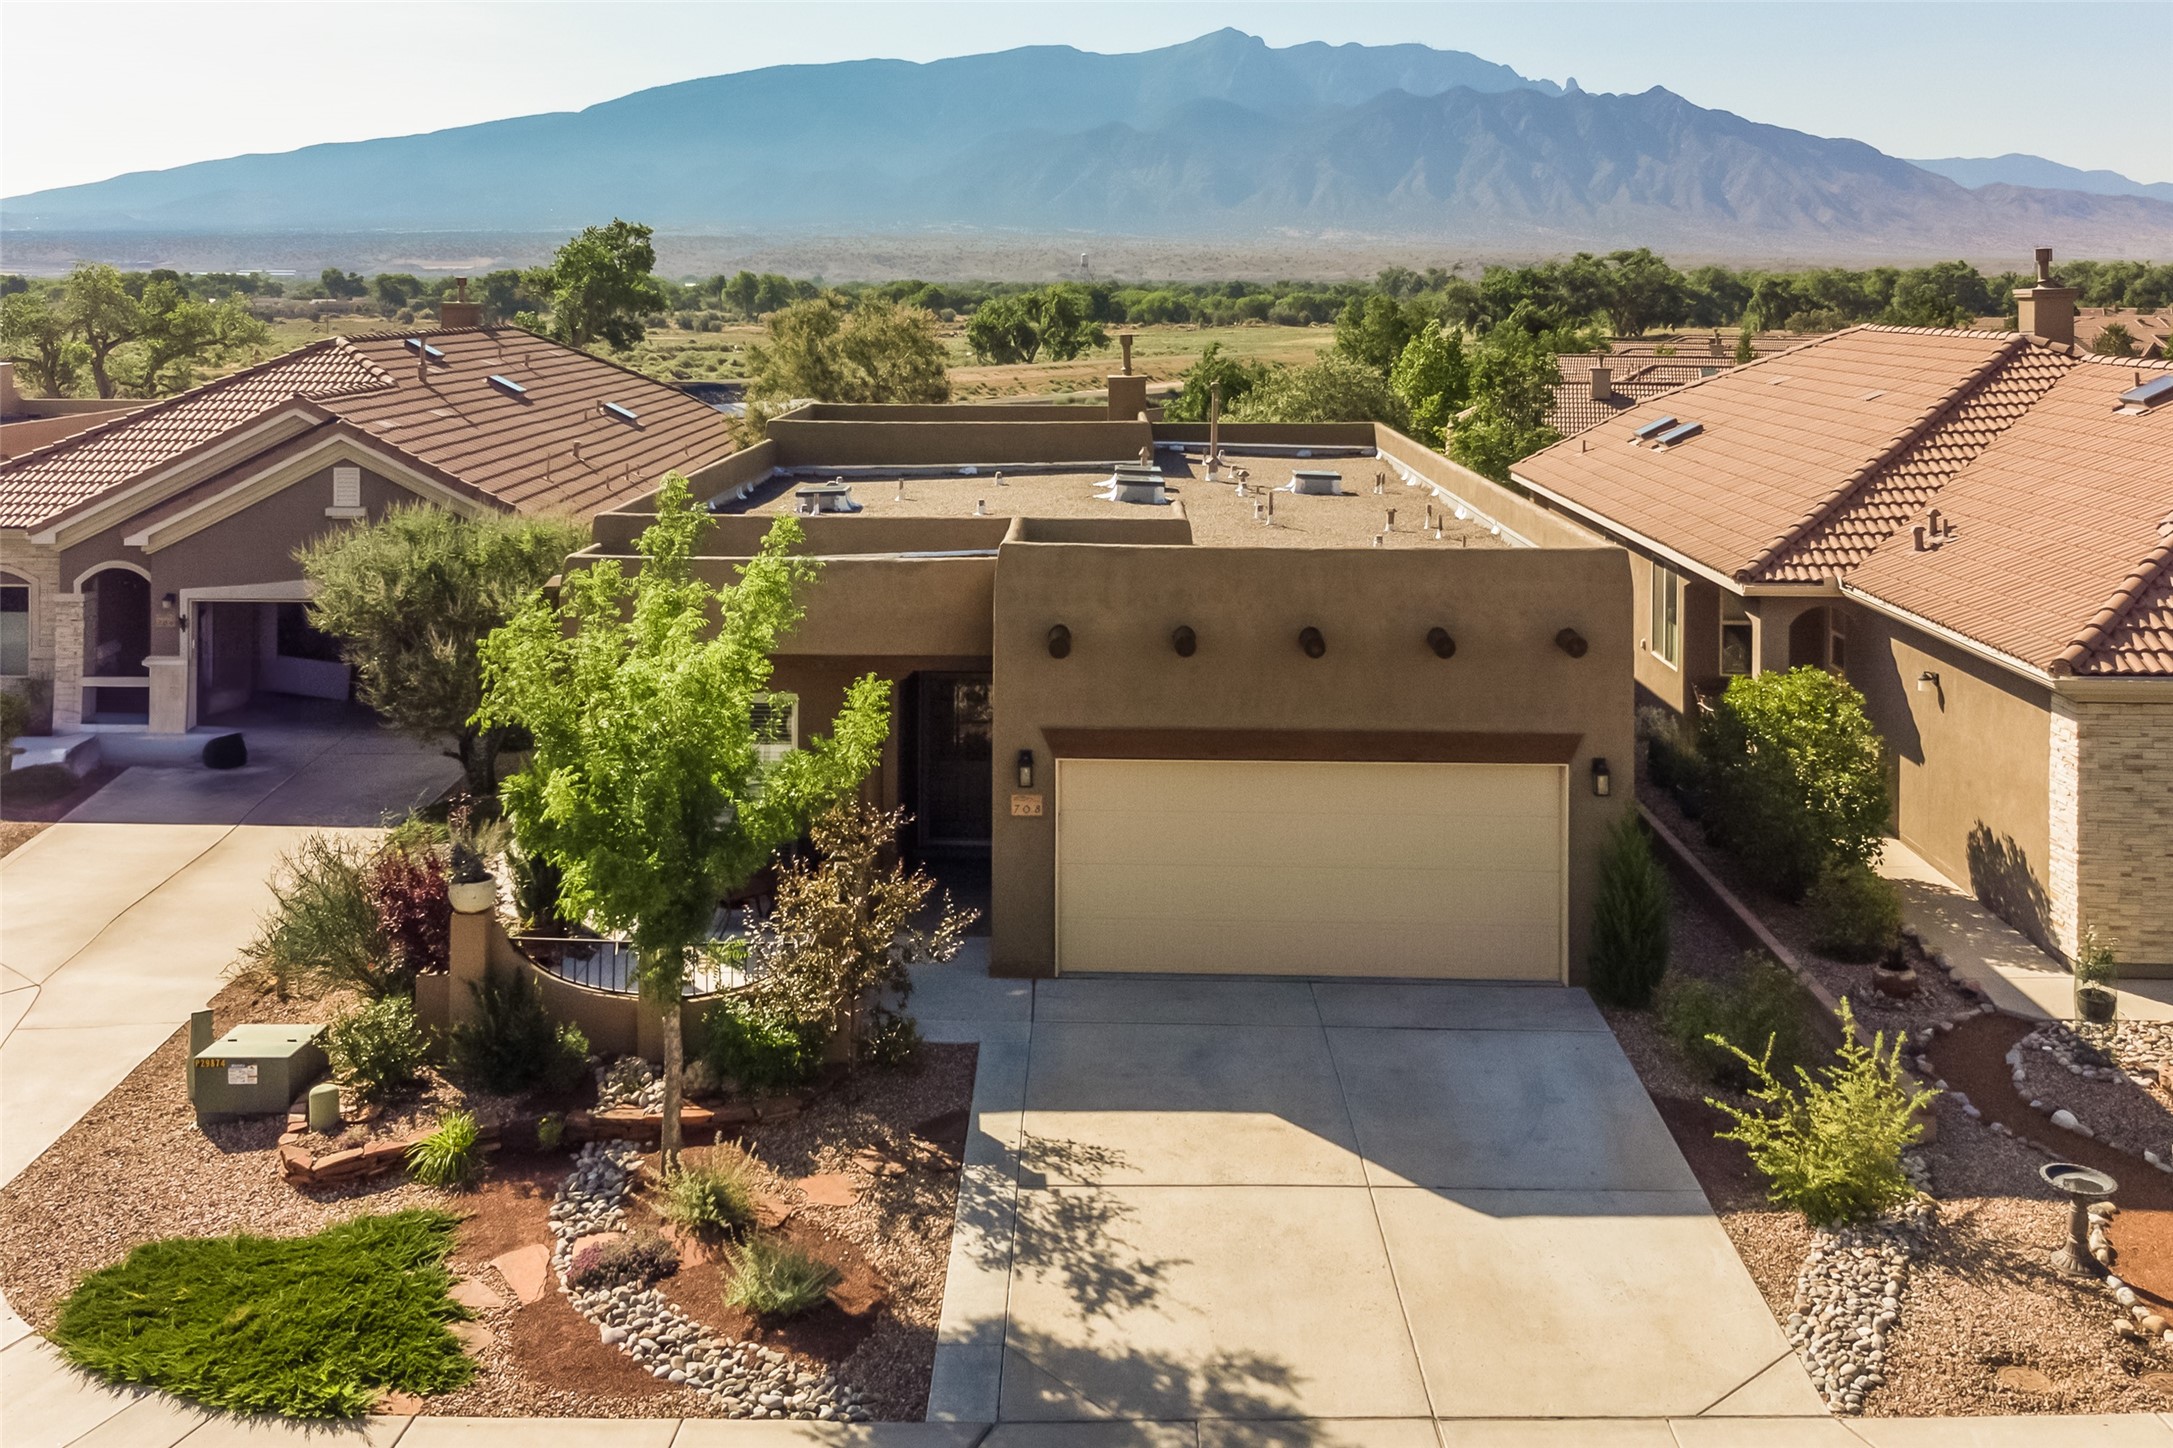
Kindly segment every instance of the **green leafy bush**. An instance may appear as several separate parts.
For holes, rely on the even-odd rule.
[[[447,1296],[452,1282],[443,1262],[454,1245],[458,1219],[444,1212],[417,1210],[357,1217],[308,1237],[171,1238],[137,1247],[120,1263],[88,1275],[62,1305],[51,1337],[72,1363],[112,1382],[153,1386],[199,1404],[238,1414],[273,1413],[309,1419],[349,1418],[368,1411],[386,1388],[424,1396],[458,1388],[475,1368],[444,1324],[468,1315]]]
[[[720,1153],[706,1163],[682,1165],[667,1177],[659,1205],[660,1213],[678,1226],[699,1229],[727,1229],[745,1226],[754,1218],[753,1191],[745,1169],[737,1159]]]
[[[1813,1006],[1790,971],[1762,952],[1748,952],[1736,976],[1719,986],[1694,977],[1671,977],[1659,992],[1658,1017],[1662,1032],[1697,1070],[1718,1084],[1742,1087],[1751,1083],[1733,1047],[1714,1044],[1714,1037],[1769,1055],[1785,1070],[1809,1061],[1816,1046],[1806,1014]]]
[[[544,1152],[553,1152],[559,1149],[563,1142],[566,1128],[566,1119],[561,1113],[545,1113],[537,1120],[535,1131],[537,1147]]]
[[[298,988],[316,990],[342,985],[356,987],[373,996],[387,995],[402,983],[402,973],[390,959],[390,945],[366,886],[372,851],[366,844],[327,832],[306,837],[282,858],[272,883],[274,906],[262,920],[256,938],[244,952],[245,975],[266,981],[283,997]]]
[[[1750,1092],[1760,1108],[1748,1111],[1717,1100],[1708,1102],[1731,1117],[1736,1126],[1719,1137],[1744,1143],[1755,1166],[1768,1179],[1770,1199],[1797,1210],[1816,1226],[1861,1221],[1910,1198],[1914,1192],[1901,1166],[1901,1153],[1922,1134],[1914,1114],[1937,1097],[1933,1090],[1912,1088],[1902,1073],[1900,1038],[1888,1047],[1882,1032],[1867,1046],[1857,1039],[1847,998],[1841,1004],[1843,1042],[1832,1065],[1821,1067],[1816,1076],[1798,1066],[1793,1087],[1780,1079],[1768,1061],[1729,1046],[1753,1080]]]
[[[577,1288],[592,1290],[631,1283],[646,1284],[677,1271],[679,1256],[669,1240],[653,1230],[642,1230],[589,1243],[576,1253],[568,1268],[568,1283]]]
[[[407,1155],[407,1167],[411,1176],[426,1185],[456,1189],[471,1185],[481,1174],[483,1153],[478,1124],[473,1114],[456,1110],[442,1115],[435,1130],[410,1146]]]
[[[1648,1005],[1668,965],[1671,899],[1668,881],[1634,812],[1623,814],[1610,832],[1602,858],[1590,958],[1590,989],[1602,1003],[1638,1008]]]
[[[1689,814],[1695,817],[1701,808],[1704,770],[1703,760],[1698,753],[1695,733],[1675,713],[1657,706],[1647,706],[1637,711],[1637,734],[1644,744],[1647,774],[1653,784],[1668,793]]]
[[[895,1069],[910,1065],[917,1057],[923,1041],[915,1018],[902,1012],[880,1007],[872,1013],[866,1032],[864,1051],[867,1060],[880,1067]]]
[[[1738,857],[1761,883],[1788,899],[1797,899],[1830,866],[1851,862],[1868,865],[1876,858],[1889,816],[1889,797],[1881,741],[1869,722],[1861,696],[1849,683],[1819,668],[1802,667],[1784,673],[1734,678],[1702,723],[1699,749],[1705,761],[1705,806],[1701,818],[1709,834]]]
[[[479,1081],[489,1091],[508,1093],[540,1089],[555,1091],[570,1090],[584,1074],[591,1048],[585,1035],[574,1023],[554,1021],[526,969],[487,970],[483,981],[470,984],[479,1008],[475,1019],[454,1028],[452,1051],[456,1068]]]
[[[703,1055],[722,1080],[732,1082],[741,1093],[750,1096],[791,1089],[810,1081],[820,1067],[824,1040],[821,1033],[806,1023],[796,1021],[772,1003],[734,995],[720,1000],[708,1011]]]
[[[1808,894],[1816,948],[1838,960],[1865,962],[1880,959],[1898,944],[1902,913],[1900,896],[1896,886],[1867,865],[1854,861],[1845,861],[1829,866]]]
[[[761,1316],[778,1317],[796,1315],[820,1305],[839,1276],[836,1269],[796,1247],[768,1236],[755,1236],[732,1255],[724,1296],[725,1303],[742,1307]]]
[[[410,1000],[399,995],[360,1004],[332,1019],[320,1037],[336,1079],[364,1101],[378,1100],[415,1080],[427,1056],[427,1042]]]

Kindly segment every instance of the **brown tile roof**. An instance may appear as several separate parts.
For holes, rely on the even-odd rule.
[[[1728,359],[1654,359],[1597,354],[1565,354],[1557,358],[1560,372],[1547,422],[1564,437],[1571,437],[1663,394],[1733,365]],[[1596,366],[1610,367],[1613,398],[1596,402],[1591,395],[1591,369]]]
[[[2165,363],[2081,358],[1940,491],[1933,504],[1953,533],[1921,553],[1906,528],[1852,573],[1851,590],[1929,621],[2033,667],[2059,674],[2173,676],[2173,402],[2130,416],[2116,400],[2138,380],[2173,372]]]
[[[1959,405],[2030,346],[2017,334],[1867,326],[1842,332],[1706,378],[1627,411],[1515,465],[1515,475],[1626,531],[1655,541],[1729,578],[1756,579],[1808,537],[1835,529],[1841,505],[1863,493],[1883,471],[1914,457],[1922,468],[1948,465],[1929,438]],[[1632,444],[1634,428],[1668,415],[1703,424],[1702,433],[1670,449]]]
[[[390,381],[378,368],[334,341],[313,344],[285,356],[101,424],[0,464],[0,527],[33,527],[114,487],[218,439],[227,432],[298,397],[318,398],[386,387]]]
[[[733,450],[724,416],[676,389],[518,328],[477,328],[331,338],[0,465],[0,527],[32,527],[218,440],[234,428],[301,399],[361,430],[380,445],[521,511],[567,511],[584,517],[674,468],[694,469]],[[408,339],[419,336],[445,355],[422,369]],[[495,373],[525,389],[519,395],[488,380]],[[635,414],[631,422],[603,412],[609,402]]]

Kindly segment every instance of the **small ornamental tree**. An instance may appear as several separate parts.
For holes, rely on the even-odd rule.
[[[1625,813],[1611,830],[1601,860],[1591,949],[1590,980],[1593,994],[1606,1004],[1640,1008],[1649,1004],[1668,964],[1671,903],[1668,882],[1634,813]]]
[[[1700,751],[1706,763],[1704,826],[1717,842],[1738,856],[1763,885],[1794,900],[1832,866],[1875,863],[1890,813],[1882,742],[1869,721],[1861,695],[1841,677],[1806,665],[1786,672],[1735,678],[1701,723]]]
[[[483,644],[483,726],[524,726],[534,739],[528,767],[505,782],[501,795],[521,848],[557,866],[567,915],[630,936],[640,990],[663,1014],[664,1080],[662,1147],[667,1167],[677,1165],[684,1068],[680,1004],[694,948],[705,939],[719,899],[745,882],[816,815],[855,790],[877,762],[889,731],[888,684],[870,675],[852,684],[831,733],[769,766],[759,757],[750,713],[767,691],[773,651],[801,614],[797,591],[817,572],[814,561],[793,555],[805,537],[795,520],[780,518],[734,583],[714,588],[693,576],[694,541],[706,521],[682,476],[672,474],[657,494],[657,519],[638,540],[638,572],[609,559],[568,575],[556,607],[538,596]]]
[[[811,833],[816,860],[791,863],[779,872],[774,909],[750,941],[750,963],[759,973],[755,991],[794,1021],[844,1035],[847,1067],[859,1063],[861,1008],[870,996],[890,993],[902,1002],[912,989],[907,967],[954,957],[977,912],[954,910],[946,894],[933,929],[917,924],[935,881],[895,857],[894,840],[906,816],[848,800],[815,821]]]

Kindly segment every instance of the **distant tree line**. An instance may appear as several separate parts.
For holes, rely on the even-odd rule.
[[[268,344],[270,329],[252,313],[244,291],[219,291],[219,284],[233,278],[191,278],[170,270],[124,274],[109,265],[80,263],[59,281],[34,284],[9,276],[0,296],[0,348],[17,363],[29,388],[50,395],[68,395],[87,385],[99,398],[160,396],[190,387],[199,368],[222,365]]]

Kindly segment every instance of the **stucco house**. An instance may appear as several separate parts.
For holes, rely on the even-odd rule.
[[[0,462],[0,683],[50,680],[53,731],[180,734],[265,692],[346,697],[349,673],[329,643],[308,626],[295,548],[327,530],[379,516],[394,503],[423,500],[464,512],[562,513],[583,520],[675,467],[696,471],[733,451],[726,418],[683,392],[517,328],[468,327],[328,339],[166,400],[115,416]]]
[[[1147,421],[1134,378],[1115,378],[1111,407],[806,407],[772,422],[767,439],[695,481],[713,516],[699,549],[705,577],[726,579],[782,513],[797,513],[822,568],[776,664],[771,722],[781,749],[825,728],[851,679],[872,672],[895,684],[893,735],[869,794],[915,815],[912,849],[944,871],[985,861],[995,972],[1158,971],[1583,981],[1600,840],[1632,800],[1632,628],[1628,554],[1388,429],[1367,424],[1222,426],[1219,469],[1208,474],[1209,427]],[[653,504],[647,496],[599,513],[584,560],[629,555]]]
[[[1813,663],[1843,672],[1862,692],[1889,750],[1898,837],[2052,952],[2071,957],[2085,928],[2112,938],[2131,971],[2173,972],[2173,441],[2173,367],[2090,356],[2073,345],[2074,290],[2057,285],[2041,252],[2039,283],[2018,293],[2019,332],[1858,327],[1717,375],[1635,407],[1518,464],[1512,475],[1534,497],[1636,553],[1636,677],[1641,698],[1685,713],[1730,676]]]

